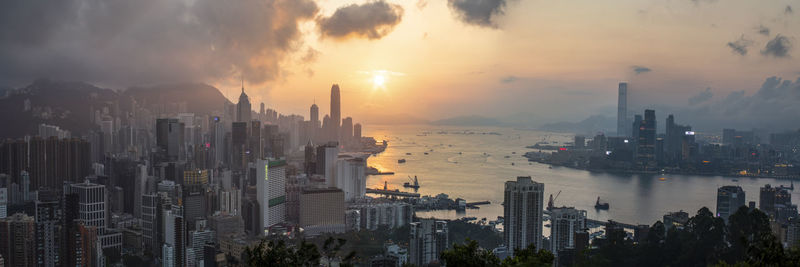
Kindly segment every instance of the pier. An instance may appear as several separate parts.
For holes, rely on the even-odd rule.
[[[391,190],[373,189],[367,188],[365,193],[372,194],[379,194],[389,196],[409,197],[414,198],[419,198],[421,194],[417,193],[402,192],[398,190]]]

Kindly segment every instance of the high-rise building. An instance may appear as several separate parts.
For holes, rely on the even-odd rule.
[[[418,222],[410,223],[409,259],[409,263],[419,266],[426,266],[430,263],[439,261],[439,255],[449,247],[447,221],[437,221],[433,219],[422,219]]]
[[[162,205],[161,196],[157,194],[141,195],[142,200],[141,223],[143,243],[145,250],[157,253],[161,251],[160,227],[163,221]]]
[[[248,122],[233,122],[232,125],[232,135],[231,146],[232,158],[231,162],[234,169],[242,169],[246,166],[248,155]]]
[[[340,133],[340,141],[344,142],[347,144],[352,142],[353,136],[353,120],[351,117],[347,117],[342,120],[342,121]]]
[[[360,123],[356,123],[353,127],[353,132],[354,138],[356,142],[360,143],[360,142],[362,135],[362,126]]]
[[[184,158],[184,148],[185,128],[184,124],[180,123],[178,119],[169,118],[167,119],[156,119],[156,144],[159,150],[159,153],[161,157],[159,160],[164,161],[176,161]]]
[[[578,210],[572,207],[551,208],[551,227],[550,250],[557,259],[559,252],[565,249],[575,249],[577,246],[575,237],[577,233],[581,233],[586,232],[586,211],[582,210]]]
[[[37,200],[35,204],[36,212],[35,216],[36,232],[36,258],[37,266],[60,266],[60,249],[62,232],[61,225],[61,221],[63,218],[63,210],[61,207],[61,203],[56,191],[39,191]]]
[[[182,207],[174,204],[169,210],[165,210],[163,215],[164,221],[164,243],[162,251],[162,255],[165,266],[186,266],[185,252],[187,242],[186,241],[186,226],[183,217]]]
[[[249,150],[249,160],[253,160],[264,157],[263,144],[264,140],[260,121],[250,121],[250,130],[248,135],[249,145],[248,152]]]
[[[718,189],[717,196],[716,211],[716,215],[721,218],[727,223],[729,216],[735,213],[740,207],[745,206],[745,193],[740,186],[723,186]]]
[[[16,214],[0,220],[0,255],[3,255],[7,266],[36,266],[35,249],[35,219],[22,213],[16,213]]]
[[[236,111],[236,122],[251,122],[251,115],[252,109],[251,104],[247,95],[244,90],[244,87],[242,83],[242,90],[237,104]]]
[[[209,172],[205,168],[201,170],[188,170],[184,171],[183,178],[183,185],[188,187],[193,186],[203,186],[208,185],[209,181]]]
[[[336,141],[340,141],[339,136],[340,127],[341,123],[341,102],[340,89],[338,84],[334,84],[331,89],[331,105],[330,109],[331,131],[332,137],[330,140]]]
[[[370,154],[356,154],[352,155],[348,154],[342,154],[337,158],[336,168],[335,183],[336,187],[344,191],[345,195],[345,201],[351,201],[359,198],[363,198],[366,192],[366,177],[365,173],[366,165],[366,159]]]
[[[87,180],[82,183],[71,184],[65,187],[67,194],[77,194],[79,198],[78,202],[79,206],[78,220],[87,226],[97,227],[98,235],[99,236],[104,234],[107,226],[108,218],[106,203],[107,203],[107,195],[106,186],[92,183]]]
[[[627,83],[619,83],[618,92],[618,102],[617,125],[617,136],[623,137],[627,135],[628,131],[627,107]]]
[[[266,234],[271,226],[285,222],[286,206],[286,164],[285,160],[275,160],[261,159],[256,161],[255,167],[257,192],[257,200],[260,206],[260,212],[261,218],[260,223],[263,234]]]
[[[310,108],[310,121],[313,123],[311,124],[317,128],[319,128],[320,127],[319,110],[318,106],[316,104],[312,104]]]
[[[505,244],[509,251],[527,248],[529,244],[535,244],[537,249],[542,248],[542,227],[544,199],[544,184],[535,182],[529,177],[519,176],[516,181],[508,181],[505,183],[504,202],[504,238]]]
[[[326,183],[327,187],[336,187],[335,174],[336,176],[336,162],[338,158],[339,151],[338,147],[338,143],[334,142],[330,142],[328,143],[317,147],[316,160],[316,173],[324,176]]]
[[[316,159],[315,148],[310,139],[304,149],[304,167],[306,175],[309,176],[313,175],[316,171]]]
[[[636,162],[641,170],[653,170],[657,168],[655,157],[656,133],[656,124],[655,111],[649,109],[645,111],[644,119],[639,124],[636,147]]]

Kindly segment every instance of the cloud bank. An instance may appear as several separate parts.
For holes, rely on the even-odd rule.
[[[484,27],[497,28],[496,18],[503,15],[506,4],[506,0],[448,0],[448,5],[450,8],[461,21],[467,24]]]
[[[273,80],[280,76],[282,65],[289,55],[302,47],[298,23],[312,19],[318,12],[318,6],[312,0],[258,0],[224,1],[209,0],[179,1],[146,0],[132,1],[76,0],[44,1],[12,1],[0,2],[0,58],[0,84],[17,84],[30,81],[40,77],[65,80],[80,80],[103,84],[118,85],[182,81],[208,81],[242,74],[250,82],[258,83]]]
[[[340,39],[350,37],[361,37],[369,39],[379,39],[390,33],[396,25],[401,22],[404,11],[402,7],[398,5],[390,4],[381,0],[382,1],[370,2],[361,5],[353,4],[337,9],[331,17],[323,18],[319,18],[317,21],[322,36]]]

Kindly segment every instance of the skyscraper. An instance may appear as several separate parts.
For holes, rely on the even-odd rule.
[[[448,238],[448,230],[446,221],[437,221],[433,219],[421,219],[420,221],[411,223],[410,233],[409,250],[410,263],[419,266],[426,266],[430,263],[439,260],[439,255],[449,247]]]
[[[236,110],[237,114],[236,121],[239,122],[251,122],[251,115],[252,109],[251,104],[247,95],[244,90],[243,82],[242,85],[242,91],[240,95]]]
[[[317,105],[316,104],[312,104],[310,108],[310,121],[313,123],[311,124],[317,127],[317,128],[320,127],[319,113],[319,109]]]
[[[340,133],[340,141],[345,143],[346,144],[350,143],[352,141],[353,137],[353,120],[351,117],[347,117],[342,120],[342,121]]]
[[[56,191],[40,191],[35,206],[36,212],[35,216],[36,232],[36,256],[37,266],[58,266],[61,264],[59,256],[60,250],[61,225],[60,223],[63,217],[63,210]]]
[[[257,198],[260,208],[260,227],[261,233],[266,234],[266,230],[273,225],[285,222],[286,182],[286,162],[283,160],[278,160],[258,159],[255,165],[257,193]]]
[[[16,213],[16,214],[0,220],[0,249],[0,254],[4,257],[6,266],[36,266],[35,257],[35,223],[34,218],[22,213]]]
[[[655,159],[656,128],[655,111],[649,109],[645,111],[644,119],[639,124],[637,139],[636,157],[636,161],[641,171],[642,170],[653,170],[657,167]]]
[[[531,176],[519,176],[516,181],[508,181],[505,183],[504,202],[504,242],[509,251],[514,251],[514,249],[524,249],[530,244],[535,244],[537,249],[542,248],[542,229],[544,184],[532,181]]]
[[[623,137],[628,134],[627,105],[627,83],[619,83],[618,94],[618,103],[617,126],[617,136]]]
[[[184,133],[185,129],[184,124],[179,122],[178,119],[170,118],[156,119],[156,143],[159,150],[158,151],[161,156],[160,160],[167,161],[175,161],[183,158],[184,150]]]
[[[339,141],[339,130],[341,123],[340,89],[338,84],[334,84],[331,89],[331,105],[330,110],[331,126],[332,140]]]
[[[740,207],[745,206],[745,193],[740,186],[723,186],[718,189],[717,196],[716,211],[716,215],[721,218],[727,223],[728,217],[737,211]]]
[[[336,187],[335,174],[336,176],[336,162],[338,157],[339,151],[337,142],[330,142],[328,143],[317,147],[316,160],[316,174],[324,175],[327,187]]]
[[[568,249],[576,249],[575,234],[578,233],[584,232],[586,228],[586,211],[582,210],[578,210],[572,207],[551,208],[551,213],[552,223],[550,243],[551,245],[551,251],[557,258],[561,250]]]

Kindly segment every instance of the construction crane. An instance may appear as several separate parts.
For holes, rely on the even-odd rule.
[[[554,198],[552,194],[550,196],[547,208],[547,210],[551,210],[554,206],[554,201],[560,196],[561,190],[559,190]]]

